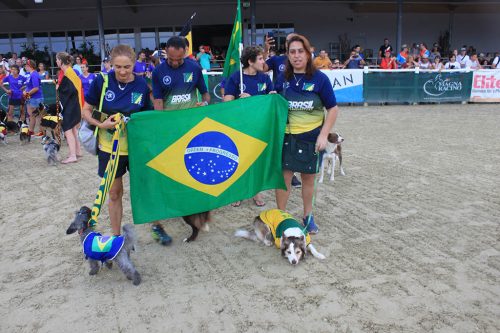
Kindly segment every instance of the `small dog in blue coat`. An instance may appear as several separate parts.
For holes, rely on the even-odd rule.
[[[128,224],[123,226],[123,234],[120,236],[104,236],[93,231],[88,224],[91,218],[91,209],[83,205],[76,214],[75,219],[67,229],[66,234],[71,234],[78,231],[80,236],[83,247],[83,251],[89,261],[90,267],[89,275],[93,275],[97,274],[100,268],[98,262],[100,261],[105,264],[110,270],[112,267],[112,261],[116,262],[121,270],[130,281],[131,279],[134,285],[139,285],[141,282],[141,276],[134,266],[130,259],[130,251],[135,250],[136,236],[132,225]]]

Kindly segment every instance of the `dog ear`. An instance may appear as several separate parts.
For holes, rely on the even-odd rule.
[[[280,248],[282,256],[285,256],[285,251],[287,246],[288,240],[286,237],[282,236],[280,239]]]
[[[307,236],[303,235],[301,237],[301,249],[303,253],[302,259],[303,258],[305,258],[307,253],[307,248],[306,237]]]
[[[75,225],[74,224],[73,222],[68,228],[66,232],[66,234],[71,234],[77,231],[77,229]]]

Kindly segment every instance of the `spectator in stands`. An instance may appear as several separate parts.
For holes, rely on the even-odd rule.
[[[3,80],[8,74],[3,64],[0,64],[0,84],[2,84]]]
[[[40,62],[38,65],[38,73],[40,80],[46,80],[50,79],[50,77],[48,71],[46,71],[44,63]]]
[[[357,52],[362,59],[365,60],[365,58],[361,51],[362,51],[361,46],[359,45],[355,45],[353,49],[353,50]]]
[[[425,43],[421,43],[420,46],[420,50],[419,55],[421,59],[425,54],[428,57],[426,58],[430,58],[430,52],[427,48],[427,45]]]
[[[13,52],[11,58],[8,60],[9,66],[16,65],[20,66],[17,63],[18,56],[17,53]]]
[[[384,44],[380,46],[378,53],[378,58],[380,59],[384,57],[386,51],[388,51],[391,53],[393,52],[393,48],[389,43],[389,39],[387,38],[384,39]]]
[[[351,69],[359,69],[363,67],[366,63],[363,59],[364,58],[360,57],[358,53],[353,49],[351,52],[350,57],[346,60],[344,64],[344,68]]]
[[[81,75],[82,73],[81,67],[82,61],[81,57],[77,55],[75,58],[75,64],[73,65],[73,69],[76,73],[77,75]]]
[[[382,58],[380,66],[381,69],[397,69],[396,57],[392,56],[390,51],[386,51],[384,55],[384,58]]]
[[[418,67],[418,63],[416,62],[414,57],[413,55],[409,55],[407,61],[403,66],[402,68],[405,69],[413,69],[417,67]]]
[[[456,60],[456,55],[454,54],[453,53],[450,57],[449,62],[446,63],[444,67],[444,69],[460,69],[461,67],[460,63]]]
[[[26,71],[24,67],[25,63],[23,65],[23,62],[21,58],[17,58],[16,61],[15,65],[17,65],[20,70],[19,73],[21,76],[28,77],[29,75]]]
[[[469,56],[470,57],[473,53],[477,53],[475,48],[471,45],[467,48],[467,53]]]
[[[403,44],[401,48],[401,51],[398,55],[396,59],[396,61],[399,69],[400,68],[405,68],[405,66],[404,66],[407,62],[408,57],[409,55],[408,50],[409,52],[407,45],[405,44]]]
[[[338,58],[334,58],[331,69],[342,69],[344,68],[342,64],[341,66],[340,60]]]
[[[109,74],[112,70],[111,62],[110,61],[109,57],[105,57],[103,60],[103,67],[101,72],[105,74]]]
[[[421,56],[420,60],[418,64],[418,67],[421,69],[431,69],[432,67],[432,65],[430,61],[429,62],[429,57],[427,54],[423,54],[425,55]]]
[[[434,44],[433,48],[430,54],[429,58],[432,63],[434,63],[434,59],[437,57],[441,58],[441,52],[440,54],[438,44]]]
[[[138,55],[134,66],[133,73],[139,76],[145,76],[146,71],[147,67],[146,60],[146,55],[144,51],[142,50],[141,50]]]
[[[415,59],[419,56],[420,50],[420,45],[417,43],[413,43],[412,47],[411,52],[410,52],[413,57],[413,59]]]
[[[7,75],[10,71],[10,66],[7,59],[1,55],[0,56],[0,65],[2,65],[4,69],[7,73]]]
[[[313,61],[313,65],[314,65],[316,69],[329,69],[332,67],[332,63],[327,54],[326,50],[321,50],[318,57],[315,57]]]
[[[479,62],[477,53],[472,53],[469,60],[466,63],[466,64],[465,68],[468,69],[475,70],[483,68]]]
[[[441,71],[444,67],[442,62],[441,61],[441,57],[439,56],[435,56],[434,59],[431,64],[431,68],[435,70]]]
[[[315,47],[313,46],[311,46],[311,54],[313,61],[317,56],[315,52]]]
[[[199,52],[196,57],[196,60],[199,62],[202,69],[209,71],[211,67],[210,62],[213,57],[212,52],[211,54],[210,49],[207,53],[206,47],[202,45],[199,48]]]
[[[498,52],[496,52],[494,57],[491,63],[491,68],[494,69],[500,69],[500,53]]]
[[[460,64],[462,69],[466,67],[466,63],[469,59],[469,56],[467,55],[467,51],[466,47],[462,47],[460,50],[460,55],[459,53],[456,57],[456,59]]]

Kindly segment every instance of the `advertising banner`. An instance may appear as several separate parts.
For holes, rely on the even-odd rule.
[[[335,93],[337,103],[361,103],[364,101],[363,94],[363,71],[359,69],[347,69],[345,70],[322,70],[328,77],[331,83]]]
[[[473,76],[473,80],[471,92],[471,96],[470,101],[475,102],[500,102],[500,70],[496,69],[489,70],[482,70],[474,71]]]
[[[421,72],[418,74],[414,74],[418,77],[417,84],[417,89],[419,98],[418,102],[455,102],[468,101],[470,95],[472,80],[472,72]]]

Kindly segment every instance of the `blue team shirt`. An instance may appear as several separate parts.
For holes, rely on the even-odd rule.
[[[134,81],[127,83],[123,90],[119,87],[118,82],[113,72],[108,75],[108,86],[103,101],[102,112],[111,115],[119,112],[128,117],[133,113],[143,110],[148,110],[150,107],[149,88],[143,77],[136,76]],[[85,101],[90,104],[98,107],[100,102],[101,93],[104,81],[102,75],[98,75],[90,85],[89,90],[85,96]],[[123,84],[119,85],[123,88]]]
[[[27,78],[26,83],[26,89],[24,89],[28,92],[32,90],[33,88],[38,87],[38,91],[31,95],[31,98],[43,98],[43,94],[40,79],[38,75],[38,72],[34,71],[32,71]]]
[[[90,88],[91,83],[92,83],[95,78],[95,74],[91,73],[89,73],[89,74],[86,78],[83,74],[79,75],[80,78],[82,83],[82,87],[84,92],[84,95],[86,95]]]
[[[310,131],[322,125],[324,117],[324,108],[329,109],[337,105],[335,96],[331,82],[323,72],[317,70],[310,79],[303,74],[297,74],[290,80],[286,80],[284,75],[280,75],[275,86],[277,92],[283,95],[289,104],[289,123],[286,129],[287,133],[297,134]]]
[[[3,79],[3,83],[9,83],[9,88],[12,92],[11,96],[10,94],[10,99],[15,100],[20,100],[22,97],[22,87],[25,83],[26,81],[26,77],[20,75],[19,74],[17,78],[12,77],[14,76],[9,75]]]
[[[274,56],[265,61],[267,65],[268,65],[269,69],[273,71],[273,81],[276,82],[279,76],[284,73],[285,69],[285,64],[287,57],[288,56]]]
[[[251,75],[243,74],[243,92],[247,93],[252,96],[259,95],[264,95],[275,89],[270,78],[267,74],[257,72],[256,75]],[[236,99],[239,98],[240,92],[240,71],[236,71],[236,72],[232,74],[227,82],[224,87],[225,89],[225,95],[233,95]]]
[[[136,73],[140,73],[144,74],[147,70],[148,64],[145,62],[136,61],[135,65],[134,66],[133,72]]]
[[[164,109],[169,110],[184,109],[194,107],[198,100],[196,91],[198,90],[200,94],[206,94],[207,88],[202,73],[201,67],[192,60],[188,59],[184,59],[184,63],[179,67],[174,69],[166,62],[159,65],[153,70],[152,77],[152,81],[153,95],[155,99],[163,99],[164,103]]]

